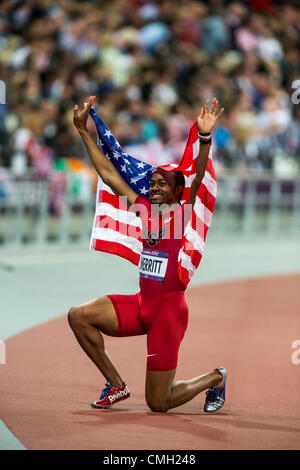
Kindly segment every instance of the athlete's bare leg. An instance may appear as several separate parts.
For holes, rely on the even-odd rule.
[[[80,345],[86,353],[95,364],[106,379],[111,385],[122,387],[123,381],[111,360],[105,349],[104,340],[101,332],[109,336],[116,336],[118,329],[118,322],[116,313],[113,305],[110,299],[105,296],[76,307],[72,307],[68,314],[68,321]]]
[[[165,411],[179,406],[191,400],[201,392],[207,389],[221,384],[223,378],[221,373],[217,371],[213,371],[207,374],[185,381],[179,381],[173,382],[176,370],[175,368],[174,370],[160,372],[158,371],[147,371],[146,380],[146,400],[149,407],[152,411]]]

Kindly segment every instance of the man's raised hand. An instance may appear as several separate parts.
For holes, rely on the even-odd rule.
[[[204,107],[202,108],[200,113],[197,119],[197,123],[198,129],[200,133],[207,133],[211,132],[215,125],[218,119],[224,111],[223,107],[218,113],[218,99],[214,98],[209,107],[209,99],[207,99]]]
[[[94,104],[94,102],[96,98],[96,96],[90,96],[88,100],[87,104],[84,109],[80,112],[79,111],[78,105],[75,105],[74,108],[73,118],[73,122],[79,133],[87,131],[87,129],[86,124],[90,109]]]

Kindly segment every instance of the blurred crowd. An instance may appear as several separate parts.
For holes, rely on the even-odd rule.
[[[217,97],[225,110],[214,134],[216,163],[218,171],[242,168],[247,171],[272,171],[277,158],[300,159],[300,92],[292,88],[300,77],[300,11],[298,1],[255,0],[239,1],[213,0],[204,2],[193,0],[100,0],[84,1],[62,0],[58,2],[47,0],[3,0],[0,5],[0,77],[6,85],[7,103],[0,106],[0,168],[9,168],[19,175],[32,168],[42,177],[48,177],[51,172],[79,161],[84,165],[89,165],[87,154],[72,122],[73,108],[76,102],[80,107],[89,95],[97,95],[97,111],[130,155],[147,159],[149,163],[178,162],[182,154],[191,124],[195,121],[201,107],[207,98]]]

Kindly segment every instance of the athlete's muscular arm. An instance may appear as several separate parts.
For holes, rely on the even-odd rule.
[[[82,139],[93,164],[96,170],[101,177],[105,184],[107,184],[117,196],[127,196],[127,203],[128,207],[134,204],[135,200],[138,196],[122,178],[110,160],[108,160],[89,133],[87,129],[86,124],[90,109],[94,102],[96,96],[91,96],[85,108],[80,113],[76,104],[74,108],[73,122],[79,133]]]
[[[224,108],[223,108],[218,112],[218,101],[214,97],[209,109],[209,99],[207,99],[204,108],[202,108],[200,113],[197,119],[198,130],[200,134],[206,134],[211,133],[215,125],[217,120],[223,112]],[[197,192],[204,176],[208,157],[210,148],[210,143],[200,143],[200,147],[199,152],[197,159],[197,172],[195,177],[191,185],[190,198],[189,203],[193,206],[195,202]]]

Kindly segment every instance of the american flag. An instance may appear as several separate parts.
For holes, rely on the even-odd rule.
[[[138,265],[143,247],[142,240],[142,228],[141,219],[135,213],[128,209],[124,198],[116,196],[108,186],[98,177],[95,212],[90,245],[91,249],[118,255]],[[126,182],[136,193],[145,197],[149,196],[149,185],[152,174],[159,168],[167,170],[181,170],[185,178],[185,188],[182,196],[181,203],[189,202],[191,184],[196,174],[196,162],[199,151],[199,144],[197,123],[192,126],[184,153],[179,165],[173,164],[156,167],[141,161],[125,153],[117,140],[92,107],[89,113],[94,121],[97,133],[97,143],[107,158],[111,160],[118,172]],[[186,287],[202,259],[207,232],[211,222],[216,196],[216,181],[212,158],[212,151],[210,150],[204,177],[198,190],[194,207],[184,231],[181,247],[179,253],[177,271],[180,279]]]

